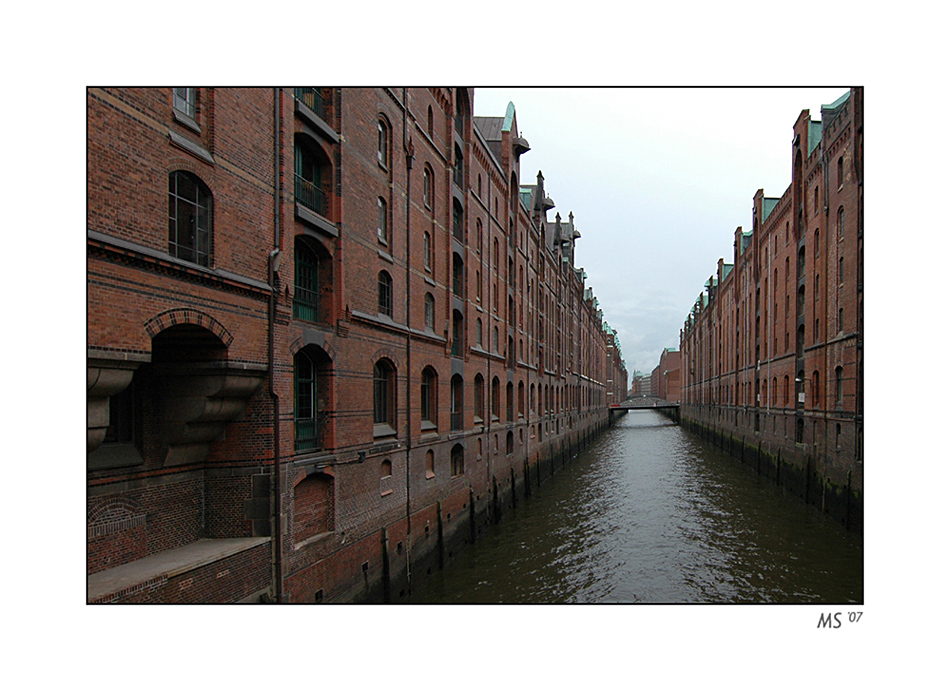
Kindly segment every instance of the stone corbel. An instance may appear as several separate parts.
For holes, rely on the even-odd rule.
[[[223,437],[227,424],[239,418],[243,413],[247,400],[253,396],[261,386],[266,376],[266,366],[220,362],[203,363],[171,363],[157,366],[155,372],[161,383],[161,425],[163,441],[167,446],[164,465],[169,466],[203,462],[207,459],[211,443]]]
[[[136,356],[125,354],[123,359],[95,357],[90,353],[87,362],[87,454],[96,450],[104,440],[109,423],[109,398],[124,390],[131,382],[135,369],[144,362],[148,361],[148,356],[142,355]]]

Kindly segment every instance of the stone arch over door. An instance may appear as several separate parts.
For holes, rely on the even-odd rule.
[[[154,338],[164,330],[179,325],[188,324],[206,329],[220,340],[225,348],[229,348],[234,338],[229,331],[215,318],[203,312],[190,308],[175,308],[163,312],[145,322],[144,326],[150,338]]]

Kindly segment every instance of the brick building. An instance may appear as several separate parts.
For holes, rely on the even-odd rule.
[[[631,378],[630,396],[636,397],[653,396],[653,386],[652,377],[635,370]]]
[[[820,120],[813,120],[805,109],[793,125],[792,182],[780,198],[767,198],[760,189],[754,196],[751,231],[736,230],[732,264],[721,260],[695,303],[681,333],[683,381],[682,420],[727,444],[778,482],[856,530],[861,530],[863,508],[863,90],[855,87],[832,104],[822,107]]]
[[[681,385],[680,374],[680,352],[671,348],[665,348],[661,354],[657,367],[651,373],[651,388],[653,395],[670,402],[680,402],[680,389]]]
[[[574,259],[574,217],[547,219],[553,206],[540,173],[526,185],[520,159],[531,147],[519,134],[514,105],[501,117],[474,117],[472,89],[293,89],[88,89],[88,594],[90,602],[395,601],[406,595],[609,422],[608,406],[627,386],[619,345]]]

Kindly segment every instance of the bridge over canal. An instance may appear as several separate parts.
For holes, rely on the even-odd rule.
[[[679,403],[667,401],[658,397],[650,396],[639,396],[626,399],[618,404],[612,404],[610,407],[611,411],[623,411],[622,415],[631,410],[652,409],[657,410],[679,424]]]

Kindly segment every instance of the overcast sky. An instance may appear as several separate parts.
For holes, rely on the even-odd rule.
[[[752,198],[759,188],[769,197],[780,197],[791,182],[792,127],[804,108],[818,121],[822,104],[830,104],[849,89],[845,86],[833,88],[736,89],[562,88],[475,88],[474,110],[477,116],[504,116],[509,102],[514,102],[519,130],[532,149],[521,157],[522,183],[533,184],[540,169],[545,177],[545,189],[556,205],[548,215],[573,213],[580,234],[574,262],[585,269],[608,323],[618,332],[628,371],[652,372],[664,347],[679,348],[679,332],[689,311],[721,257],[731,263],[735,228],[751,229]]]

